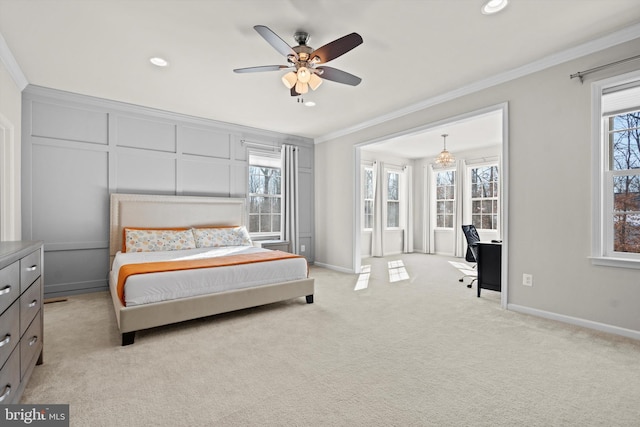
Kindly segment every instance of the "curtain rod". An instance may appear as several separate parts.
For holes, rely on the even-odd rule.
[[[640,59],[640,54],[632,57],[617,61],[607,64],[589,69],[584,71],[580,71],[576,73],[570,75],[570,79],[576,78],[576,77],[580,78],[581,83],[583,83],[584,77],[586,75],[612,66],[631,61]]]

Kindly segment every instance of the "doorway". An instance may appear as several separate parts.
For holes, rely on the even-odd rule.
[[[502,281],[501,306],[506,309],[507,298],[508,208],[508,103],[503,103],[470,112],[360,144],[354,147],[356,195],[362,195],[354,198],[354,269],[357,274],[361,271],[361,259],[367,248],[361,245],[370,243],[363,237],[363,224],[362,169],[363,159],[382,158],[386,156],[401,157],[411,163],[414,171],[413,212],[414,221],[413,228],[414,253],[438,253],[438,239],[443,253],[463,257],[466,245],[460,226],[464,222],[471,223],[471,209],[457,202],[453,214],[456,219],[445,227],[437,227],[437,214],[430,196],[434,190],[433,160],[443,148],[441,134],[448,134],[447,148],[456,158],[456,169],[461,171],[460,175],[469,175],[472,167],[477,169],[483,165],[495,164],[500,173],[498,189],[500,202],[498,208],[499,228],[486,234],[489,239],[498,238],[503,241],[502,264]],[[463,176],[459,185],[470,185]]]

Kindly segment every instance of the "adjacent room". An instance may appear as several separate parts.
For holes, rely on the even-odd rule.
[[[374,0],[370,1],[234,0],[0,0],[0,389],[1,421],[47,416],[73,426],[301,425],[305,426],[638,425],[640,393],[640,14],[637,0]]]

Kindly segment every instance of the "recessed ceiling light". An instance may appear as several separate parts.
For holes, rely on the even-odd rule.
[[[312,101],[306,101],[304,105],[308,107],[312,107],[316,105],[316,103]]]
[[[164,67],[168,66],[168,61],[163,58],[159,57],[152,57],[151,59],[150,57],[150,62],[154,65],[158,66],[159,67]]]
[[[488,15],[497,13],[504,9],[508,5],[508,0],[488,0],[484,5],[481,10],[483,14]]]

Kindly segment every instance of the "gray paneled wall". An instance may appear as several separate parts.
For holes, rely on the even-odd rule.
[[[38,87],[30,86],[23,92],[22,169],[22,234],[24,239],[44,240],[45,244],[45,298],[107,289],[107,277],[109,269],[108,240],[109,214],[109,196],[111,192],[189,195],[226,197],[247,197],[247,148],[243,140],[274,147],[285,143],[300,146],[300,243],[306,247],[302,253],[312,263],[314,258],[313,178],[314,148],[310,139],[239,126]]]

